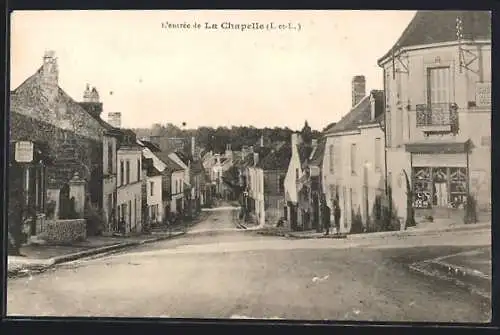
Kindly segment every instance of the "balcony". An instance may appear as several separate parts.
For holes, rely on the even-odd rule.
[[[458,133],[458,114],[456,105],[448,103],[436,103],[438,104],[424,105],[416,105],[416,124],[418,128],[422,129],[423,132],[428,133]]]

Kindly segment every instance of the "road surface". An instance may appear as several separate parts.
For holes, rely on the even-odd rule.
[[[407,265],[418,261],[488,245],[492,241],[489,233],[451,233],[425,237],[357,239],[336,240],[331,239],[288,240],[283,238],[257,235],[251,232],[236,229],[229,210],[210,211],[205,220],[194,227],[184,237],[143,246],[118,254],[61,266],[52,271],[26,278],[8,280],[7,315],[155,317],[214,318],[268,318],[326,320],[465,322],[487,322],[490,318],[490,302],[453,285],[410,272]]]

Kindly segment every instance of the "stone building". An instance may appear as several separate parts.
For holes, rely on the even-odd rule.
[[[53,158],[53,164],[47,166],[43,174],[43,182],[46,190],[43,200],[37,206],[36,212],[57,219],[65,210],[64,204],[68,204],[73,192],[70,182],[76,173],[84,182],[84,201],[88,199],[96,208],[102,208],[101,198],[102,194],[103,156],[102,147],[103,135],[105,131],[100,122],[93,117],[81,106],[59,87],[59,71],[55,53],[50,51],[45,53],[42,66],[19,86],[11,92],[10,101],[10,138],[11,142],[24,141],[31,141],[37,143],[43,147],[47,155]],[[82,216],[85,204],[77,204],[79,211],[78,216]],[[14,198],[20,194],[12,194]]]

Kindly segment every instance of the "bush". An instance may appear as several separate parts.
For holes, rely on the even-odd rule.
[[[352,219],[350,233],[353,234],[362,233],[364,230],[362,218],[359,206],[358,207],[357,213],[354,212],[354,210],[351,210],[351,217]]]
[[[477,202],[475,198],[471,195],[468,195],[466,200],[464,218],[464,223],[466,224],[470,224],[477,223]]]
[[[382,199],[384,198],[379,194],[375,199],[372,210],[372,214],[373,218],[371,225],[367,226],[367,232],[371,232],[394,231],[400,229],[400,224],[396,214],[395,207],[393,203],[391,208],[383,204]]]
[[[105,223],[103,212],[89,204],[86,207],[84,214],[84,218],[86,219],[87,236],[96,236],[101,234],[104,229],[104,221]]]

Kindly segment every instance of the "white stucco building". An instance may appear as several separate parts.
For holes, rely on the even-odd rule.
[[[372,210],[376,196],[381,196],[385,194],[385,163],[383,122],[384,118],[383,92],[374,90],[367,96],[365,92],[365,76],[355,76],[352,83],[353,95],[352,108],[345,116],[324,134],[326,139],[322,169],[322,186],[328,207],[333,209],[334,200],[338,200],[341,211],[340,226],[340,232],[350,233],[354,215],[360,214],[364,227],[373,215]],[[332,228],[334,225],[334,214],[332,209],[330,220]]]
[[[393,47],[378,62],[384,73],[384,87],[386,99],[386,130],[387,172],[398,214],[404,222],[406,215],[406,188],[403,170],[410,178],[415,197],[412,201],[417,216],[424,215],[450,219],[458,223],[463,220],[463,208],[467,195],[473,196],[488,220],[491,202],[491,13],[475,11],[419,11]]]
[[[123,129],[124,136],[120,142],[117,154],[118,167],[117,184],[117,191],[118,221],[120,230],[126,233],[142,231],[142,181],[143,177],[141,164],[142,160],[142,148],[137,144],[134,133]]]

